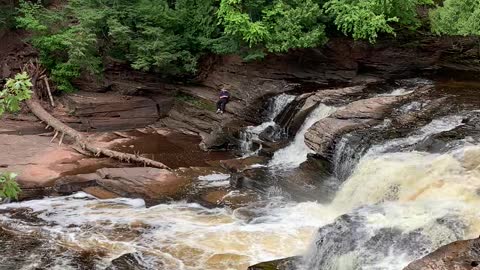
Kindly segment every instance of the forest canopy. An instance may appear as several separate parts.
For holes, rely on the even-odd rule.
[[[270,53],[284,53],[292,49],[318,47],[326,43],[329,36],[341,34],[374,43],[380,35],[394,35],[399,31],[413,31],[423,26],[429,27],[429,21],[419,17],[418,8],[431,8],[430,16],[432,31],[439,34],[458,34],[463,35],[478,34],[480,29],[477,18],[480,13],[479,1],[467,0],[461,1],[447,0],[440,6],[434,6],[433,0],[69,0],[60,5],[46,5],[39,1],[29,1],[21,0],[17,11],[16,22],[18,27],[28,30],[32,33],[31,44],[39,50],[42,64],[48,68],[59,89],[66,91],[74,90],[71,81],[83,73],[101,74],[105,59],[114,59],[127,62],[135,69],[176,75],[195,74],[200,57],[206,54],[238,54],[247,59],[259,59]]]

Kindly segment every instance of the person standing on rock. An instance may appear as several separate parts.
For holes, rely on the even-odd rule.
[[[217,103],[217,109],[216,113],[224,113],[226,105],[229,101],[230,97],[230,93],[224,88],[222,88],[219,94],[219,99]]]

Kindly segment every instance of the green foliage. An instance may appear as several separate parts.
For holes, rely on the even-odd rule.
[[[21,102],[30,98],[32,93],[30,89],[33,86],[27,73],[23,72],[8,80],[7,81],[2,91],[0,91],[0,116],[5,112],[15,112],[20,110],[20,104]]]
[[[1,174],[0,175],[0,199],[18,199],[18,195],[21,191],[15,179],[17,175],[13,173],[3,173]]]
[[[412,30],[420,26],[420,22],[417,17],[417,9],[418,5],[422,5],[433,4],[432,0],[330,0],[325,5],[327,14],[330,15],[336,26],[344,33],[350,35],[355,39],[367,39],[371,42],[375,42],[379,33],[395,34],[395,30],[394,25],[399,25]]]
[[[473,35],[480,36],[480,1],[474,0],[445,0],[442,6],[430,12],[432,31],[437,34],[464,35],[462,36]]]
[[[196,72],[199,58],[208,53],[224,54],[233,53],[242,55],[247,60],[263,58],[267,53],[284,53],[291,49],[315,47],[322,45],[327,41],[326,29],[336,27],[344,33],[358,39],[367,39],[373,42],[377,39],[379,32],[395,34],[395,27],[399,26],[414,29],[420,24],[416,10],[419,5],[430,4],[432,0],[67,0],[59,7],[45,8],[40,2],[21,0],[17,20],[18,26],[33,32],[31,42],[40,52],[41,62],[49,69],[51,77],[59,89],[65,91],[73,91],[72,80],[85,73],[101,75],[104,61],[111,58],[129,63],[133,68],[144,71],[154,71],[177,75]]]
[[[69,5],[62,9],[55,9],[51,10],[44,8],[41,4],[32,2],[20,1],[20,6],[19,11],[21,16],[17,17],[17,22],[19,26],[32,32],[34,35],[31,40],[32,45],[39,49],[41,62],[51,71],[51,79],[56,83],[58,90],[71,91],[74,89],[71,83],[72,80],[80,75],[83,70],[92,74],[98,74],[101,70],[101,59],[98,51],[96,30],[97,24],[91,22],[97,18],[97,16],[88,17],[88,20],[82,17],[87,15],[82,8],[73,8],[73,5],[78,4],[83,1],[71,1],[71,6]],[[89,25],[94,28],[88,28]]]
[[[271,1],[263,0],[221,0],[219,9],[217,13],[220,21],[225,28],[224,30],[226,35],[245,43],[251,48],[257,49],[252,52],[259,57],[263,56],[262,52],[285,52],[293,48],[303,48],[319,46],[326,42],[325,27],[322,19],[324,19],[320,4],[316,1],[312,0],[275,0]]]
[[[192,73],[196,71],[198,58],[211,48],[221,52],[223,41],[215,15],[214,0],[181,0],[173,1],[161,0],[71,0],[60,9],[48,9],[39,4],[21,0],[19,11],[21,15],[17,20],[19,26],[35,33],[31,43],[41,51],[41,62],[51,70],[52,79],[56,82],[60,90],[71,91],[74,87],[69,83],[84,72],[98,75],[102,70],[102,60],[111,57],[130,62],[133,68],[145,71],[151,70],[164,72],[169,74]],[[223,49],[231,46],[223,45]]]

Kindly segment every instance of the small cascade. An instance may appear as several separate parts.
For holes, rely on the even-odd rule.
[[[322,119],[326,118],[336,111],[337,108],[329,106],[322,104],[320,104],[315,110],[310,113],[296,135],[292,143],[286,147],[277,151],[270,162],[268,166],[279,169],[290,169],[298,167],[302,163],[306,161],[309,153],[312,153],[312,151],[305,143],[304,137],[309,128]]]
[[[295,96],[286,94],[282,94],[275,97],[270,101],[268,109],[268,113],[267,118],[265,122],[257,126],[250,126],[245,129],[241,134],[241,149],[245,157],[251,156],[257,154],[261,149],[261,147],[255,150],[254,143],[255,142],[261,141],[259,137],[260,134],[270,128],[278,129],[278,125],[275,121],[276,117],[281,114],[284,109],[295,99]]]
[[[438,119],[433,120],[433,121],[419,130],[414,132],[409,136],[404,138],[400,138],[388,141],[383,144],[379,145],[375,145],[370,148],[366,154],[366,156],[370,156],[377,155],[381,153],[391,152],[408,149],[409,150],[417,144],[433,135],[443,132],[452,130],[462,124],[463,117],[458,115],[454,115],[452,116],[448,116]]]
[[[352,141],[359,139],[353,134],[345,134],[336,145],[332,163],[334,168],[333,167],[333,172],[335,177],[342,182],[348,178],[351,174],[357,163],[360,159],[364,152],[366,147],[362,142],[357,143]]]
[[[396,81],[398,86],[388,93],[377,95],[380,96],[401,96],[408,95],[414,92],[422,86],[433,85],[433,82],[429,80],[421,78],[416,78],[412,79],[408,79]]]
[[[336,145],[333,160],[335,177],[342,182],[348,178],[361,158],[365,156],[375,156],[382,153],[415,150],[416,146],[434,136],[443,132],[452,130],[462,125],[462,117],[457,115],[435,119],[428,124],[418,130],[411,132],[408,136],[384,141],[383,143],[370,146],[371,142],[365,134],[350,133],[343,136]],[[378,133],[388,127],[383,124],[370,130],[371,132]]]

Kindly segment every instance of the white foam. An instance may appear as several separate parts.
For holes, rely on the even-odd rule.
[[[306,161],[308,154],[313,152],[305,143],[305,139],[304,137],[309,128],[322,119],[326,118],[336,111],[336,108],[322,104],[320,104],[307,118],[297,133],[292,143],[286,147],[277,151],[268,165],[271,167],[283,169],[289,169],[298,167],[302,163]]]
[[[223,174],[220,173],[216,174],[212,174],[203,176],[199,176],[198,178],[200,182],[199,185],[203,187],[217,187],[228,186],[230,185],[230,181],[229,181],[231,176],[228,174]]]
[[[368,151],[366,155],[367,156],[377,155],[383,153],[393,150],[397,150],[394,148],[412,146],[433,135],[443,132],[452,130],[462,125],[462,117],[454,115],[452,116],[447,116],[439,119],[435,119],[425,126],[420,129],[409,136],[404,138],[395,139],[385,142],[384,144],[372,146]]]
[[[241,149],[244,154],[243,158],[255,155],[261,150],[261,148],[254,151],[252,150],[254,142],[258,142],[262,140],[260,140],[259,135],[270,127],[274,127],[277,125],[275,119],[295,98],[295,96],[286,94],[280,94],[274,98],[268,111],[269,113],[267,119],[267,121],[257,126],[250,126],[245,129],[241,134]]]

